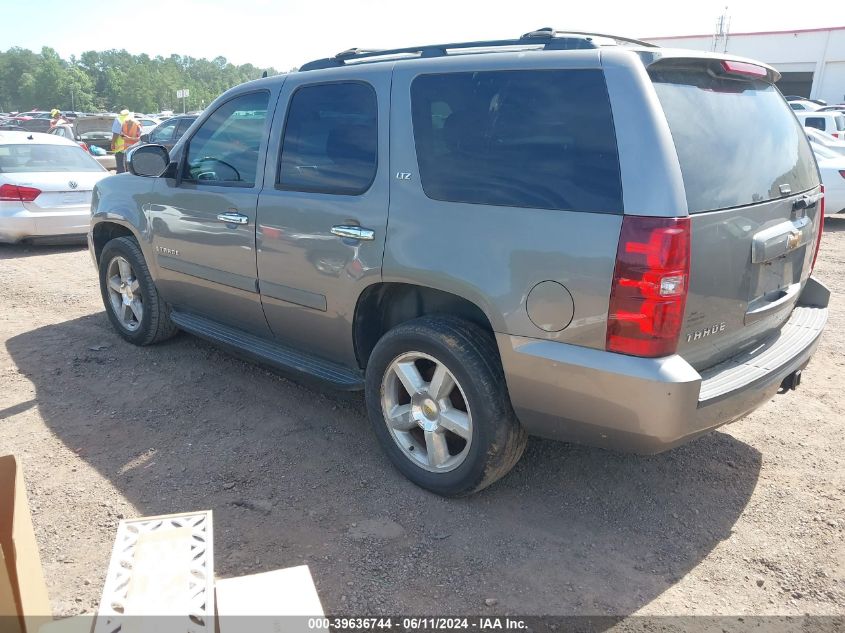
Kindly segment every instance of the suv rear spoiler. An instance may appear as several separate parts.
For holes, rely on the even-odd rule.
[[[655,70],[692,68],[701,69],[702,65],[707,66],[714,75],[738,79],[749,79],[753,78],[762,79],[773,84],[781,78],[781,73],[771,66],[760,61],[744,57],[682,49],[672,49],[660,48],[653,50],[639,50],[635,51],[647,68],[651,68]]]

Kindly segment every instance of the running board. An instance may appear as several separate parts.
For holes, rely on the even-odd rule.
[[[362,390],[364,386],[364,373],[313,356],[285,346],[193,314],[173,311],[170,318],[179,328],[199,337],[220,345],[236,354],[281,371],[326,382],[341,390],[350,391]]]

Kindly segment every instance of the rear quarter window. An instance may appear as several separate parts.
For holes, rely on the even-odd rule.
[[[421,75],[411,85],[413,128],[422,186],[427,196],[437,200],[489,205],[622,214],[622,191],[615,132],[603,71],[580,70],[531,70],[468,72]]]
[[[714,77],[702,69],[672,69],[668,70],[652,70],[650,74],[671,131],[681,168],[690,213],[749,205],[781,197],[781,185],[787,185],[793,194],[818,186],[818,173],[805,133],[781,95],[773,85],[761,80],[738,80]]]

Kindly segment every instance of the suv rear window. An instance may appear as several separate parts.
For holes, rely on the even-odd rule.
[[[603,72],[599,70],[533,70],[529,71],[492,71],[421,75],[411,85],[413,125],[422,186],[427,196],[438,200],[490,205],[613,213],[622,213],[622,191],[614,127]]]
[[[813,188],[819,183],[813,156],[802,128],[779,92],[769,83],[762,81],[742,81],[713,77],[704,70],[692,69],[667,70],[653,70],[650,74],[667,119],[678,155],[690,213],[749,205],[781,197],[780,185],[788,185],[793,194]]]

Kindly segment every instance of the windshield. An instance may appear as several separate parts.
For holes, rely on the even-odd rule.
[[[37,144],[27,145],[0,145],[0,173],[51,172],[71,172],[102,171],[102,167],[83,150],[77,146]]]
[[[743,81],[714,77],[705,70],[691,69],[653,70],[651,74],[657,94],[665,113],[679,158],[690,213],[749,205],[781,197],[781,188],[786,185],[793,194],[813,188],[818,184],[818,176],[809,145],[803,130],[781,95],[771,84],[763,81]]]

